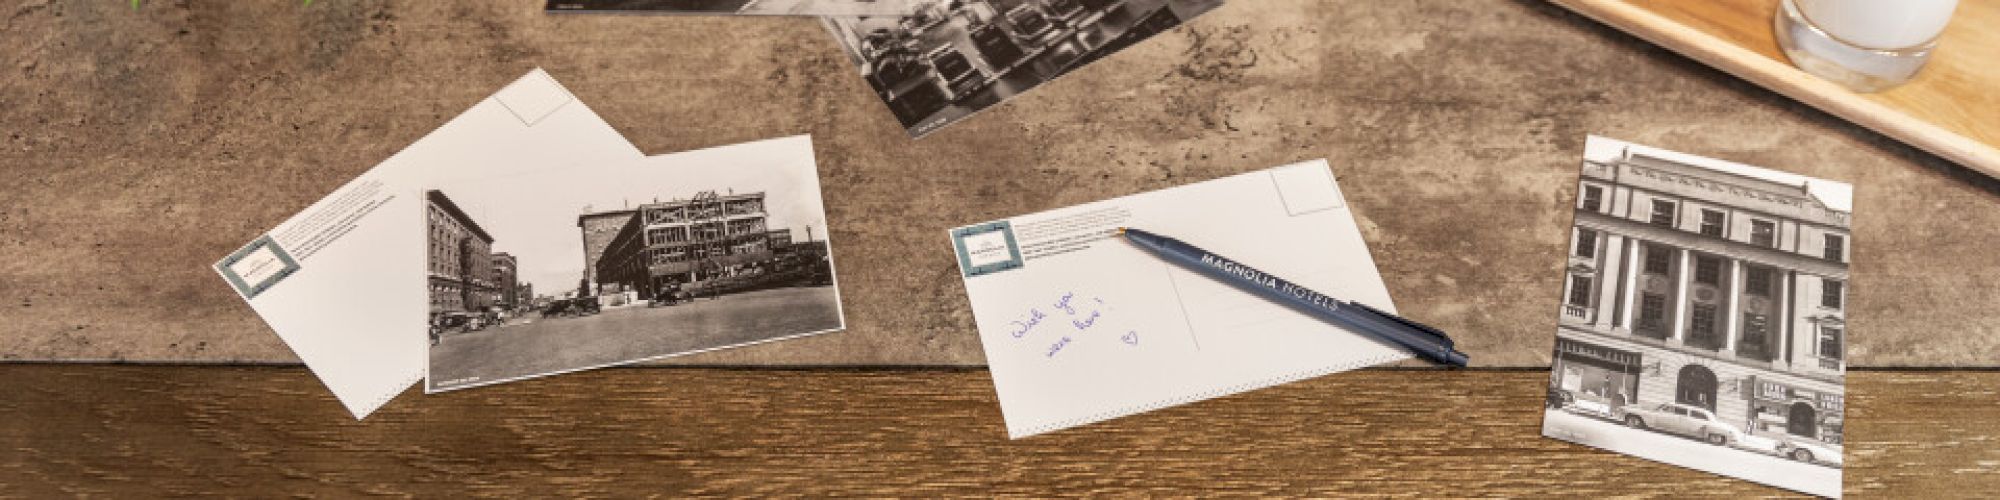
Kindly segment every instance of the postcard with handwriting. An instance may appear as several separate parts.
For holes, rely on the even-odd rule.
[[[949,230],[1010,436],[1017,438],[1406,358],[1407,352],[1329,324],[1154,257],[1115,236],[1120,226],[1143,227],[1184,238],[1324,293],[1394,311],[1390,298],[1327,162],[1320,160]]]
[[[1846,184],[1663,150],[1595,136],[1587,139],[1562,290],[1543,431],[1546,436],[1685,467],[1824,496],[1841,496],[1846,315],[1852,188]]]

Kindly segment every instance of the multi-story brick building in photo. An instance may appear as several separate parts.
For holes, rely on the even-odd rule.
[[[768,229],[764,193],[718,195],[706,191],[690,199],[654,203],[641,206],[614,237],[597,264],[595,273],[601,281],[639,292],[640,298],[650,298],[662,290],[678,289],[697,294],[719,294],[783,283],[800,278],[814,264],[796,257],[789,229]]]
[[[497,305],[504,309],[515,309],[520,303],[518,280],[518,262],[514,256],[505,252],[497,252],[492,255],[494,285],[498,292]]]
[[[608,292],[598,284],[602,281],[596,277],[597,263],[612,240],[637,211],[627,209],[599,212],[588,212],[579,216],[577,224],[581,231],[584,261],[583,275],[577,289],[580,295],[595,296]]]
[[[440,191],[433,190],[426,193],[426,207],[428,250],[428,277],[432,312],[473,311],[483,310],[498,303],[501,297],[495,274],[494,258],[491,249],[494,239]]]
[[[1764,436],[1791,435],[1834,443],[1842,442],[1846,288],[1848,269],[1850,212],[1816,197],[1806,181],[1784,182],[1626,150],[1606,162],[1587,161],[1583,166],[1551,384],[1581,399],[1593,399],[1610,406],[1675,402],[1709,409],[1722,421]]]

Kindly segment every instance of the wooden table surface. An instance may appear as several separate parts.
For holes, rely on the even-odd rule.
[[[1856,183],[1854,358],[1856,366],[1992,367],[2000,348],[2000,264],[1991,256],[2000,219],[2000,184],[1541,2],[1243,0],[920,141],[911,141],[811,19],[543,15],[532,1],[146,2],[0,0],[0,243],[0,497],[159,496],[188,493],[454,496],[766,494],[844,495],[1173,494],[1454,496],[1781,495],[1777,490],[1539,437],[1540,410],[1581,142],[1591,133]],[[205,266],[522,73],[544,66],[645,151],[667,152],[808,132],[816,136],[850,324],[848,332],[690,358],[695,364],[944,365],[933,369],[646,368],[600,371],[432,396],[407,394],[364,422],[353,421],[272,334]],[[1208,179],[1315,157],[1330,157],[1400,308],[1459,333],[1479,362],[1522,369],[1358,371],[1008,442],[959,282],[941,235],[946,227]],[[1847,490],[1860,497],[1951,497],[2000,490],[2000,371],[1854,371],[1847,392]]]
[[[988,375],[984,370],[825,370],[649,368],[614,369],[422,397],[410,393],[364,422],[353,422],[304,369],[285,367],[179,367],[0,364],[0,496],[43,497],[77,495],[148,497],[210,492],[263,495],[281,491],[330,496],[373,494],[448,497],[464,492],[494,496],[874,496],[1103,495],[1396,496],[1407,497],[1776,496],[1781,490],[1539,437],[1545,370],[1363,370],[1207,401],[1016,441],[1007,441]],[[2000,371],[1858,371],[1849,374],[1845,490],[1855,497],[1956,498],[2000,491]]]
[[[1555,0],[1559,4],[1780,93],[1993,176],[2000,177],[2000,91],[2000,35],[2000,0],[1962,0],[1927,66],[1907,84],[1875,93],[1860,94],[1810,75],[1793,66],[1777,43],[1774,26],[1780,0],[1675,1],[1671,0]]]
[[[1240,0],[920,140],[911,140],[815,19],[778,17],[546,15],[534,1],[148,3],[0,0],[0,124],[0,361],[297,362],[291,352],[208,266],[525,72],[542,66],[643,151],[665,153],[805,133],[814,136],[848,330],[835,334],[674,359],[684,364],[980,366],[983,358],[946,229],[1319,158],[1328,158],[1399,311],[1454,333],[1477,367],[1545,367],[1549,362],[1583,143],[1588,133],[1854,184],[1851,366],[1982,367],[2000,360],[2000,232],[1968,229],[2000,227],[2000,183],[1543,2]]]

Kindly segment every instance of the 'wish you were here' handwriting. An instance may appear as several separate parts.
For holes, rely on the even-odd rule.
[[[1067,326],[1044,326],[1051,318],[1051,313],[1044,312],[1041,307],[1030,308],[1023,318],[1009,322],[1009,334],[1012,338],[1025,340],[1043,330],[1056,329],[1044,336],[1051,337],[1044,352],[1046,358],[1054,358],[1081,338],[1106,333],[1117,335],[1118,341],[1132,348],[1139,345],[1139,334],[1135,329],[1122,332],[1108,332],[1103,323],[1112,309],[1106,301],[1096,297],[1080,297],[1074,292],[1065,292],[1049,304],[1051,310],[1062,315],[1057,324]]]

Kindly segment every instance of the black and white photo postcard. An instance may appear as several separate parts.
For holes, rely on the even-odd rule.
[[[904,16],[827,17],[823,20],[866,80],[912,137],[919,137],[1002,102],[1223,5],[1223,0],[917,0],[916,14]]]
[[[605,12],[714,15],[783,15],[810,16],[907,15],[913,13],[918,0],[550,0],[545,4],[548,12]]]
[[[426,392],[438,392],[830,332],[845,328],[811,138],[797,136],[613,163],[437,185],[421,194],[426,205],[429,341]]]
[[[427,349],[423,341],[426,288],[413,278],[424,269],[420,191],[441,182],[562,168],[569,165],[621,164],[642,159],[644,154],[544,70],[534,69],[301,211],[217,261],[212,268],[240,296],[357,420],[365,418],[423,379]]]
[[[1591,136],[1586,144],[1560,296],[1559,319],[1545,406],[1544,436],[1821,496],[1842,495],[1844,381],[1852,193],[1850,185]]]

